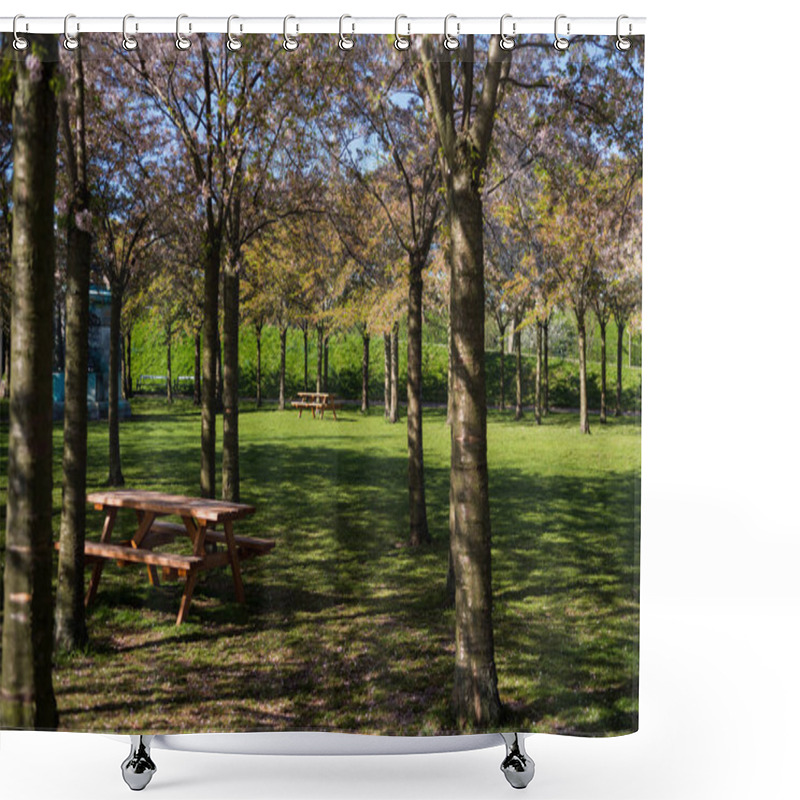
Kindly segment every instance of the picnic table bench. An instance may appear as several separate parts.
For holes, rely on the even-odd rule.
[[[176,624],[181,625],[186,619],[197,579],[201,572],[230,565],[237,600],[243,603],[245,598],[240,569],[240,561],[270,552],[275,546],[274,540],[237,535],[233,534],[233,523],[255,512],[255,508],[250,505],[200,498],[195,498],[141,490],[117,490],[87,494],[87,501],[106,514],[100,542],[86,540],[84,551],[87,564],[92,564],[92,572],[85,602],[88,607],[95,598],[104,566],[109,560],[121,565],[139,564],[146,566],[151,584],[159,585],[159,567],[164,580],[185,579],[185,585]],[[139,526],[131,539],[112,543],[111,538],[118,512],[122,507],[135,510]],[[180,537],[188,537],[192,544],[192,554],[156,552],[155,548],[172,543]],[[181,517],[182,524],[165,521],[158,518],[171,515]],[[214,524],[222,524],[223,531],[213,529]]]
[[[314,418],[318,411],[320,418],[323,418],[325,410],[330,410],[333,414],[334,419],[337,420],[336,413],[337,406],[336,399],[336,395],[331,393],[307,392],[298,392],[296,400],[292,401],[292,407],[299,409],[299,417],[302,417],[303,410],[310,409]]]
[[[140,375],[137,380],[136,390],[140,391],[148,385],[154,383],[162,384],[165,388],[169,377],[165,375]]]

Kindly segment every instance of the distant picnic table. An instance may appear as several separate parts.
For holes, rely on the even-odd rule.
[[[115,561],[118,565],[141,564],[146,565],[151,584],[159,585],[158,567],[162,569],[163,580],[186,579],[176,625],[182,624],[186,620],[197,578],[202,571],[231,565],[237,601],[243,603],[245,598],[240,569],[240,561],[270,552],[276,541],[236,535],[232,532],[234,522],[255,513],[255,507],[251,505],[138,490],[116,490],[87,494],[87,501],[106,513],[100,542],[85,541],[86,563],[94,565],[86,598],[86,606],[92,602],[97,592],[104,565],[108,561]],[[120,508],[134,509],[139,526],[131,539],[117,542],[111,541],[117,515]],[[171,543],[181,536],[188,537],[192,543],[192,555],[161,551],[157,552],[155,548]],[[164,522],[158,518],[166,516],[181,517],[181,523]],[[222,524],[223,531],[214,530],[214,524]],[[218,551],[217,545],[224,545],[224,549]]]
[[[334,419],[336,420],[336,395],[331,393],[307,392],[298,392],[296,400],[292,401],[292,407],[299,409],[299,417],[302,417],[303,410],[310,409],[314,418],[318,412],[321,419],[326,410],[330,410],[333,414]]]

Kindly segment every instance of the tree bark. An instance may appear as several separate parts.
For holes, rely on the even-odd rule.
[[[542,421],[542,384],[543,362],[543,326],[541,321],[537,320],[536,325],[536,357],[535,376],[534,399],[534,412],[537,425],[540,425]]]
[[[201,405],[201,335],[199,331],[194,334],[194,365],[193,388],[193,403],[196,407]]]
[[[606,385],[607,375],[606,367],[607,347],[606,339],[607,325],[605,321],[599,319],[599,323],[601,342],[601,386],[600,409],[600,423],[607,423],[607,406],[606,393],[607,389]]]
[[[399,418],[399,404],[398,400],[399,382],[399,325],[396,321],[393,325],[391,335],[391,373],[390,396],[390,423],[396,423]]]
[[[239,356],[239,259],[235,253],[230,253],[226,259],[223,275],[223,304],[224,308],[223,327],[224,360],[223,369],[223,445],[222,468],[222,496],[225,501],[239,502],[240,492],[239,423],[239,392],[238,388]]]
[[[172,366],[171,347],[172,337],[170,332],[167,337],[167,384],[166,388],[167,390],[167,402],[171,405],[173,401],[172,378]]]
[[[127,366],[127,371],[126,376],[127,380],[126,395],[125,399],[130,400],[133,395],[132,372],[132,332],[130,326],[126,333],[125,342],[126,340]]]
[[[511,52],[501,49],[499,36],[491,36],[481,90],[477,96],[473,119],[471,99],[475,77],[474,38],[465,36],[464,55],[457,69],[463,100],[462,121],[457,130],[452,58],[434,54],[432,39],[427,35],[420,39],[421,66],[418,80],[428,97],[442,152],[443,178],[447,188],[447,208],[451,231],[450,285],[450,312],[453,391],[451,437],[451,545],[456,589],[455,612],[455,664],[453,706],[458,725],[487,729],[499,724],[501,709],[495,664],[492,620],[491,533],[489,506],[486,422],[485,313],[482,187],[482,172],[486,165],[497,108],[510,66]]]
[[[322,392],[323,370],[323,353],[324,345],[323,341],[324,337],[322,325],[317,325],[317,360],[316,383],[316,392],[318,393]]]
[[[304,353],[304,391],[308,392],[308,331],[307,327],[303,327]]]
[[[505,396],[505,332],[507,325],[499,326],[499,349],[500,361],[499,365],[500,400],[500,410],[504,411],[506,407]]]
[[[328,392],[328,378],[329,356],[329,336],[324,336],[323,349],[323,392]]]
[[[431,541],[427,518],[424,477],[422,399],[422,342],[423,258],[412,256],[409,261],[408,326],[407,359],[407,395],[408,401],[407,418],[409,508],[409,520],[410,524],[409,545],[417,546]]]
[[[620,417],[622,414],[622,372],[623,350],[623,341],[625,325],[624,321],[619,318],[615,318],[617,329],[617,348],[616,371],[616,388],[615,417]]]
[[[389,420],[391,416],[391,373],[392,369],[391,362],[391,335],[384,332],[384,417]]]
[[[214,218],[211,198],[207,203],[206,255],[204,274],[204,297],[202,343],[201,420],[201,496],[207,498],[215,498],[216,488],[216,428],[218,345],[218,304],[221,249],[221,235]]]
[[[280,361],[279,384],[279,410],[285,410],[286,404],[285,398],[286,394],[286,350],[287,334],[288,328],[284,325],[280,330]]]
[[[121,463],[119,428],[119,380],[120,338],[122,299],[122,287],[112,284],[111,289],[109,355],[108,401],[109,456],[109,470],[107,485],[112,486],[124,486],[124,480]]]
[[[260,408],[262,404],[262,340],[262,326],[257,324],[254,327],[256,339],[257,360],[256,365],[256,407]]]
[[[362,354],[362,386],[361,409],[362,413],[367,413],[369,409],[369,361],[370,335],[365,331],[362,335],[362,343],[363,347]]]
[[[494,657],[491,580],[491,530],[489,510],[486,423],[486,387],[484,341],[484,305],[483,214],[479,188],[472,183],[472,170],[462,168],[452,176],[452,270],[450,288],[451,347],[453,354],[453,417],[451,433],[451,480],[454,509],[451,539],[456,588],[456,658],[453,696],[456,715],[461,725],[470,721],[482,726],[493,726],[499,721],[500,706]]]
[[[543,321],[543,331],[544,335],[543,340],[543,406],[542,411],[544,417],[550,412],[549,397],[549,317]]]
[[[6,560],[4,574],[4,612],[0,685],[0,728],[56,729],[58,717],[52,681],[53,616],[52,573],[52,396],[54,279],[55,265],[54,215],[56,171],[57,110],[54,89],[58,71],[58,39],[54,36],[29,35],[30,49],[15,61],[16,85],[13,100],[13,240],[11,259],[13,292],[11,310],[11,377],[13,390],[9,405],[6,523]]]
[[[586,338],[585,315],[581,313],[576,313],[578,328],[579,372],[580,408],[580,432],[588,435],[590,431],[588,411],[587,374],[586,351]]]
[[[522,365],[521,348],[521,333],[518,328],[520,323],[519,315],[515,313],[514,322],[514,332],[515,372],[516,383],[515,390],[515,420],[519,420],[524,416],[523,407]]]
[[[65,285],[65,376],[62,475],[62,503],[55,620],[55,646],[61,650],[72,651],[85,647],[88,641],[84,601],[84,553],[86,506],[88,343],[89,337],[89,302],[92,238],[84,220],[89,208],[89,196],[86,178],[86,143],[84,101],[84,79],[82,54],[77,51],[72,89],[75,96],[74,141],[66,95],[61,102],[61,123],[72,190],[67,218],[67,251]]]

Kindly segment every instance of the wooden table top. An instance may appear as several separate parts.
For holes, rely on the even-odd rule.
[[[256,511],[255,506],[212,499],[190,497],[143,490],[112,490],[87,494],[87,501],[98,507],[109,507],[126,508],[180,516],[190,516],[195,519],[213,522],[235,520],[252,514]]]
[[[297,395],[301,397],[331,398],[334,398],[336,395],[332,393],[310,392],[298,392]]]

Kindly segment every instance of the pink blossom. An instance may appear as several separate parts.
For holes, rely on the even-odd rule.
[[[38,83],[42,78],[43,72],[41,59],[33,53],[29,53],[26,57],[25,62],[26,69],[28,70],[31,82]]]

